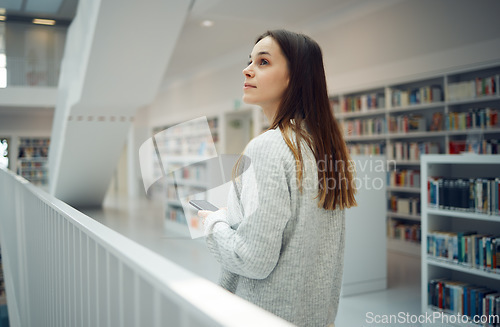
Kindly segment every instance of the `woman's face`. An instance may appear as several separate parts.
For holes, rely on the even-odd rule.
[[[272,37],[268,36],[258,42],[254,47],[250,56],[249,64],[243,71],[245,78],[243,101],[249,104],[255,104],[261,106],[265,111],[274,113],[277,109],[286,88],[289,82],[289,74],[287,65],[287,61],[278,44]]]

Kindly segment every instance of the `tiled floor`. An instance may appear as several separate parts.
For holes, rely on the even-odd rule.
[[[107,197],[103,209],[95,209],[83,210],[86,214],[135,241],[193,272],[214,282],[217,281],[219,270],[218,265],[206,248],[202,239],[196,240],[186,237],[180,237],[170,232],[166,231],[163,225],[163,209],[161,203],[154,201],[120,199],[116,197]],[[389,324],[375,323],[376,314],[381,318],[385,315],[420,315],[420,258],[388,252],[388,289],[369,293],[341,298],[335,327],[388,326],[402,326],[401,323]],[[403,324],[407,326],[421,326],[418,324]]]

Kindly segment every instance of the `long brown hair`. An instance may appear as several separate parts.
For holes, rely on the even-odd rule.
[[[296,170],[298,187],[302,190],[303,161],[300,142],[304,139],[313,152],[318,166],[318,206],[329,210],[349,208],[357,205],[354,197],[356,190],[353,177],[354,167],[347,149],[341,129],[333,115],[329,101],[321,49],[317,43],[308,36],[284,30],[272,30],[264,33],[257,38],[256,43],[268,36],[273,38],[279,45],[283,54],[287,60],[289,75],[289,82],[274,118],[270,125],[269,129],[279,128],[296,161]],[[289,137],[290,131],[294,132],[296,139],[293,143]]]

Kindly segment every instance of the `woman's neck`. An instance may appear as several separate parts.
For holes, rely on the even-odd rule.
[[[264,114],[266,117],[270,125],[271,124],[274,120],[275,115],[278,109],[277,107],[262,107]]]

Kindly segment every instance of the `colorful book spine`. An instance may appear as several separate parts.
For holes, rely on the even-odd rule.
[[[445,279],[433,279],[428,282],[428,303],[433,309],[453,314],[465,315],[472,319],[476,316],[482,315],[491,317],[500,314],[500,293],[492,288],[468,284],[463,282]]]
[[[494,273],[500,273],[500,236],[485,234],[479,234],[476,232],[459,232],[437,231],[430,231],[427,235],[427,254],[435,258],[477,269],[488,271]]]
[[[437,208],[448,210],[452,210],[468,212],[473,212],[490,215],[500,215],[500,178],[489,179],[483,178],[471,179],[467,180],[463,179],[454,179],[432,177],[428,179],[428,207]]]

